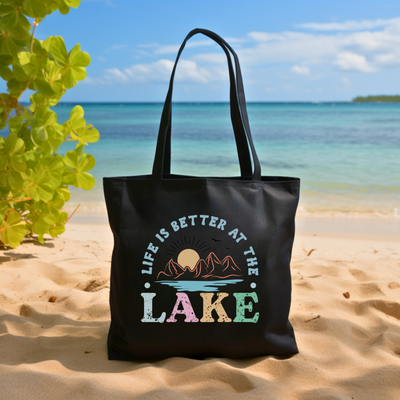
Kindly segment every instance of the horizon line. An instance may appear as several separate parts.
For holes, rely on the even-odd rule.
[[[62,104],[164,104],[164,101],[60,101],[55,105]],[[280,101],[246,101],[246,104],[250,104],[283,103],[341,103],[353,103],[353,100],[323,100],[319,101],[315,100],[296,100]],[[173,101],[172,104],[230,104],[230,101]],[[20,101],[19,104],[31,104],[31,102],[25,101]]]

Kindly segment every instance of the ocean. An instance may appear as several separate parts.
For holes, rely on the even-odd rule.
[[[400,104],[323,102],[325,103],[248,103],[248,112],[254,141],[261,163],[263,175],[276,175],[297,177],[301,178],[301,194],[299,214],[362,215],[400,216]],[[95,189],[87,192],[81,189],[72,190],[71,207],[81,202],[82,210],[91,211],[104,210],[104,200],[102,192],[102,177],[151,174],[162,103],[81,103],[85,111],[85,119],[99,130],[101,137],[99,142],[86,146],[86,151],[96,157],[96,165],[92,172],[96,180]],[[175,103],[173,107],[172,128],[172,173],[201,176],[239,176],[239,168],[228,103]],[[58,122],[62,123],[69,118],[69,112],[76,104],[61,103],[51,108],[58,113]],[[72,148],[71,143],[66,143],[59,152],[63,153]]]

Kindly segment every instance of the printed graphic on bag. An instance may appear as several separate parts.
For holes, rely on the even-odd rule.
[[[216,322],[212,316],[214,310],[218,316],[217,322],[232,322],[223,307],[223,299],[231,295],[236,299],[236,315],[233,322],[249,322],[256,323],[259,318],[259,311],[255,311],[258,301],[258,296],[254,290],[257,286],[255,281],[258,276],[258,263],[255,251],[247,242],[249,238],[237,228],[228,224],[226,220],[218,217],[207,215],[188,215],[170,223],[172,230],[168,228],[162,228],[155,236],[155,240],[149,243],[144,255],[142,275],[155,277],[153,284],[145,281],[144,288],[153,290],[141,294],[144,301],[144,315],[141,322],[177,322],[176,314],[185,314],[184,322]],[[158,319],[153,316],[153,300],[156,296],[157,285],[163,285],[176,289],[176,301],[171,314],[167,320],[165,311]],[[199,321],[191,304],[190,296],[200,296],[203,300],[203,316]],[[249,286],[250,292],[239,292],[231,289],[229,294],[227,289],[250,278]],[[163,253],[171,258],[160,266],[157,261]],[[231,253],[235,248],[236,257],[241,260],[235,260]],[[184,233],[197,232],[195,237]],[[215,230],[219,235],[209,235]]]

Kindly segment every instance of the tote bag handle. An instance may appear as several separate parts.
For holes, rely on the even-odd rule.
[[[193,29],[187,36],[179,49],[171,75],[168,93],[167,94],[161,118],[153,169],[153,178],[158,179],[162,179],[165,175],[170,173],[170,153],[172,102],[173,82],[178,61],[187,41],[196,34],[201,33],[210,38],[222,47],[227,56],[231,86],[230,96],[231,102],[231,117],[237,145],[242,177],[246,177],[255,180],[261,180],[261,170],[260,165],[251,135],[246,106],[243,83],[241,73],[239,61],[237,55],[227,42],[219,36],[209,30],[201,29]],[[236,80],[235,80],[232,66],[230,53],[234,56],[236,75]],[[254,171],[252,171],[249,153],[249,145],[251,151],[254,167]]]
[[[241,175],[245,177],[250,177],[252,174],[252,166],[246,136],[241,122],[237,95],[236,90],[235,75],[233,71],[231,57],[229,51],[223,42],[219,42],[220,45],[226,54],[229,69],[230,89],[230,105],[231,119],[235,137],[241,172]],[[172,113],[169,118],[170,122],[167,129],[166,145],[164,155],[163,176],[170,174],[171,162],[171,127]],[[208,33],[212,34],[219,41],[220,37],[211,32]],[[186,44],[188,36],[185,41]]]

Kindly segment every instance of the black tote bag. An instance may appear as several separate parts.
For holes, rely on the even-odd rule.
[[[202,359],[208,357],[247,358],[266,355],[288,356],[298,352],[292,327],[288,319],[291,297],[290,259],[294,237],[294,219],[299,197],[300,179],[287,177],[261,176],[260,164],[252,140],[247,113],[242,79],[238,57],[229,44],[213,32],[197,28],[188,34],[178,52],[161,118],[152,175],[104,178],[104,190],[109,220],[114,237],[114,246],[112,258],[110,295],[111,323],[108,338],[108,359],[123,360],[152,360],[178,356]],[[225,178],[174,175],[170,173],[171,151],[171,108],[173,81],[178,60],[187,41],[198,32],[204,34],[220,45],[227,57],[230,80],[231,119],[239,157],[241,176]]]

